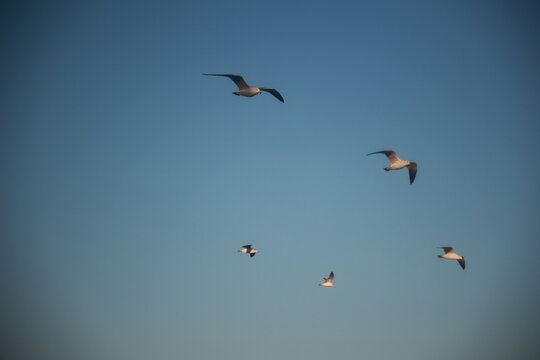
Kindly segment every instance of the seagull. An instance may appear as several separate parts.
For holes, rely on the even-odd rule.
[[[324,278],[325,281],[323,283],[319,284],[319,286],[330,287],[335,287],[335,286],[332,282],[334,278],[334,274],[332,270],[328,278]]]
[[[251,245],[244,245],[242,249],[240,250],[238,250],[238,252],[251,254],[250,255],[250,257],[256,256],[255,255],[259,250],[252,248],[251,249]]]
[[[261,91],[269,92],[280,101],[284,104],[284,100],[280,93],[274,88],[270,88],[260,87],[260,88],[249,86],[245,81],[242,76],[238,75],[230,74],[211,74],[203,73],[203,75],[212,76],[219,76],[228,77],[239,87],[239,91],[232,93],[238,96],[252,97],[261,93]]]
[[[410,185],[414,182],[416,176],[417,170],[417,163],[399,159],[394,150],[384,150],[382,151],[378,151],[366,155],[369,155],[381,153],[385,154],[388,158],[390,162],[390,166],[383,169],[387,171],[394,170],[398,170],[408,166],[409,171]]]
[[[439,258],[442,258],[452,260],[457,260],[464,271],[465,267],[465,261],[464,257],[458,254],[453,251],[453,247],[439,247],[444,250],[445,254],[443,255],[438,255]]]

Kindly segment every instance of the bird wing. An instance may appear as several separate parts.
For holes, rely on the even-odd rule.
[[[453,251],[453,247],[439,247],[442,248],[444,250],[445,254],[446,254]]]
[[[414,181],[416,176],[417,170],[417,163],[412,161],[408,167],[409,171],[410,183],[411,185]]]
[[[367,154],[368,155],[376,154],[381,153],[385,154],[389,160],[391,164],[399,160],[400,160],[396,154],[395,151],[391,150],[381,150],[383,151],[379,151]]]
[[[248,250],[248,251],[251,250],[251,245],[245,245],[242,247]]]
[[[462,255],[462,259],[457,260],[462,268],[464,271],[465,269],[465,260],[463,256]]]
[[[284,103],[284,100],[280,93],[275,89],[273,88],[259,88],[260,90],[271,93],[276,98],[283,103]]]
[[[334,274],[333,271],[332,271],[329,276],[326,280],[331,282],[334,278]]]
[[[249,87],[245,81],[242,76],[238,75],[230,74],[211,74],[203,73],[203,75],[212,76],[221,76],[228,77],[238,86],[239,90],[250,88]]]
[[[256,256],[254,255],[257,253],[254,252],[252,253],[250,253],[250,257]]]

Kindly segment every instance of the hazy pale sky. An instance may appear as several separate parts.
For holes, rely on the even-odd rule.
[[[3,1],[0,5],[0,250],[1,330],[9,359],[160,359],[169,360],[382,359],[538,359],[540,326],[540,169],[540,5],[531,1]],[[235,97],[235,84],[227,78],[205,77],[201,73],[241,73],[249,84],[277,88],[285,98],[284,105],[267,93],[253,98]],[[386,157],[365,154],[387,148],[418,164],[417,181],[409,186],[407,171],[385,172]],[[438,259],[439,246],[453,246],[468,262],[464,272],[455,261]],[[261,251],[253,258],[235,251],[250,243]],[[317,286],[333,270],[336,289]]]

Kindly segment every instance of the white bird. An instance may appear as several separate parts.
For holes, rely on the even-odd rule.
[[[442,258],[452,260],[457,260],[464,271],[465,267],[465,261],[464,257],[458,254],[453,251],[453,247],[439,247],[444,250],[445,254],[443,255],[438,255],[439,258]]]
[[[238,252],[250,254],[250,258],[251,257],[255,256],[256,253],[260,251],[259,250],[252,248],[251,245],[244,245],[242,249],[238,250]]]
[[[328,278],[324,278],[325,281],[323,283],[319,284],[319,286],[330,287],[335,287],[335,286],[332,282],[334,278],[334,274],[332,270]]]
[[[261,91],[269,92],[280,101],[284,104],[284,100],[280,93],[274,88],[256,87],[249,86],[244,80],[242,76],[238,75],[230,74],[211,74],[203,73],[203,75],[212,76],[218,76],[229,77],[238,87],[239,91],[232,93],[239,96],[252,97],[261,93]]]
[[[416,176],[417,170],[417,162],[411,162],[407,160],[402,160],[396,155],[395,151],[391,150],[382,150],[384,151],[378,151],[366,155],[369,155],[381,153],[385,154],[390,162],[390,166],[383,169],[387,171],[394,170],[398,170],[407,167],[409,171],[410,185],[414,182]]]

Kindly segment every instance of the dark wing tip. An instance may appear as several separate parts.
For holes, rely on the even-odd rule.
[[[231,74],[218,74],[204,73],[201,75],[214,76],[218,76],[227,77],[231,79],[239,88],[240,89],[247,88],[248,86],[241,75]]]
[[[463,256],[462,259],[458,260],[457,260],[460,265],[464,271],[465,269],[465,260]]]
[[[375,154],[377,154],[381,153],[386,155],[387,156],[388,156],[393,153],[396,153],[392,150],[380,150],[382,151],[378,151],[370,153],[365,156],[367,156]]]
[[[250,257],[256,256],[255,255],[256,253],[250,253]]]
[[[417,166],[416,162],[411,162],[408,168],[409,170],[410,184],[413,184],[414,181],[417,173]]]

